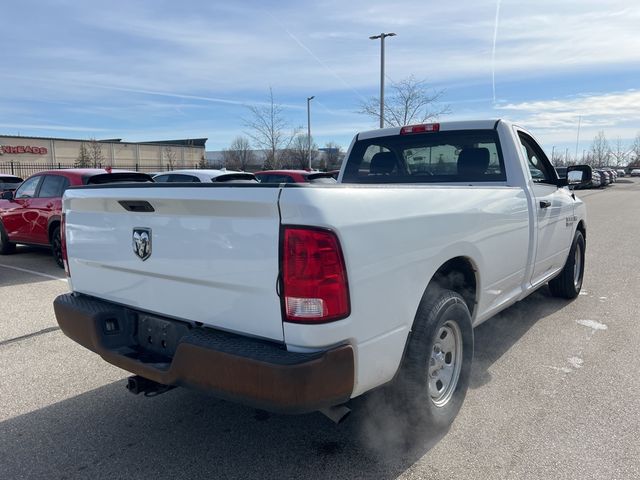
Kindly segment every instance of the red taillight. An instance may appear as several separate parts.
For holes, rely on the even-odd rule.
[[[338,239],[332,231],[299,227],[284,227],[283,250],[281,258],[282,282],[284,302],[284,317],[286,321],[298,323],[323,323],[345,318],[350,315],[349,293],[345,263]]]
[[[70,273],[68,264],[68,260],[66,244],[66,218],[64,213],[62,213],[60,230],[61,240],[61,244],[62,258],[66,275],[68,277],[70,277]]]
[[[406,126],[402,127],[400,133],[402,135],[418,133],[433,132],[438,132],[440,128],[440,123],[432,123],[430,124],[425,124]]]

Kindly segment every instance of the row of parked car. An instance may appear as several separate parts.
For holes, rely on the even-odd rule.
[[[614,169],[606,167],[601,168],[593,168],[591,174],[591,181],[587,184],[580,187],[581,188],[599,188],[604,187],[616,182],[619,177],[623,177],[627,174],[624,169]],[[559,177],[566,178],[567,174],[567,167],[555,167]],[[629,176],[640,176],[640,169],[632,169]]]
[[[324,172],[297,170],[273,170],[254,173],[226,170],[179,170],[152,174],[106,168],[108,169],[63,169],[38,172],[25,180],[14,175],[0,175],[0,255],[12,253],[17,243],[49,247],[58,265],[63,268],[62,244],[60,232],[61,224],[62,197],[65,190],[71,186],[94,184],[144,182],[187,182],[196,183],[221,182],[244,183],[336,183],[337,172]]]

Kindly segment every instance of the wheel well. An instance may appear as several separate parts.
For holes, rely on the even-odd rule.
[[[50,242],[51,242],[53,233],[55,229],[55,228],[60,226],[60,221],[58,220],[52,221],[48,228],[48,237]]]
[[[461,295],[465,301],[472,317],[476,306],[476,297],[477,287],[476,270],[470,260],[465,257],[457,257],[448,261],[440,267],[434,275],[429,285],[435,284],[442,288],[454,291]]]
[[[578,223],[577,230],[579,230],[581,232],[586,242],[586,229],[583,221],[581,221]]]

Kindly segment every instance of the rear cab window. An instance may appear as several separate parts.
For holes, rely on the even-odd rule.
[[[343,183],[415,183],[502,182],[506,181],[504,162],[496,130],[456,130],[380,137],[356,141],[349,156],[343,177]]]

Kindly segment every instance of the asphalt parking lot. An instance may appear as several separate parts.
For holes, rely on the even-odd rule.
[[[463,409],[446,436],[408,439],[401,424],[375,397],[355,402],[353,415],[338,427],[318,413],[301,416],[278,416],[222,401],[194,391],[176,389],[155,398],[136,397],[125,391],[124,380],[128,375],[66,338],[57,328],[51,305],[54,298],[68,289],[49,252],[23,247],[15,255],[0,257],[0,474],[2,478],[92,479],[137,478],[282,478],[569,479],[640,479],[640,356],[637,352],[640,341],[640,179],[625,179],[607,189],[576,192],[588,205],[588,218],[586,274],[582,293],[573,303],[555,299],[544,288],[476,329],[476,350],[471,385]]]

